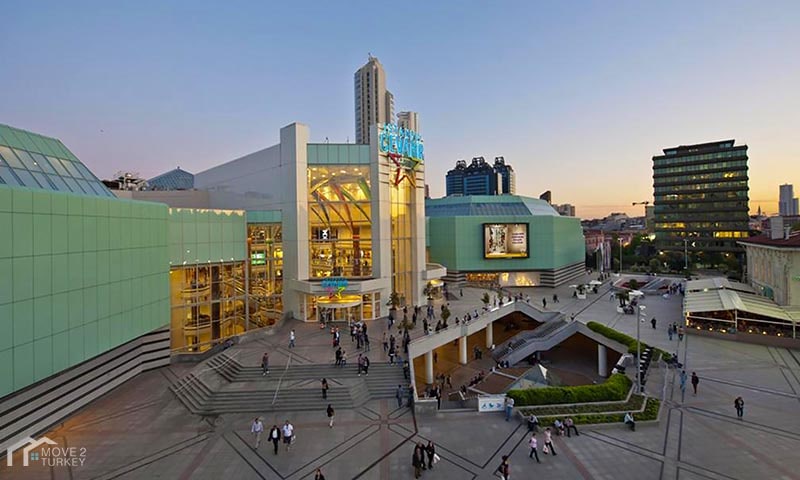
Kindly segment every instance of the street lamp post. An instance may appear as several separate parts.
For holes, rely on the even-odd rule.
[[[684,245],[684,254],[685,266],[685,270],[688,271],[688,241],[690,241],[686,238],[683,239]]]
[[[623,261],[623,241],[622,237],[618,238],[618,239],[620,247],[620,259],[619,264],[620,262],[619,269],[619,273],[621,274],[622,273]]]
[[[636,324],[636,332],[637,352],[636,365],[637,369],[636,374],[636,390],[637,394],[641,394],[641,374],[640,341],[640,324],[642,320],[642,310],[646,309],[646,305],[638,304],[638,312]]]

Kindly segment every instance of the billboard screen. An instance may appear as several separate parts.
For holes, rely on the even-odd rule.
[[[528,243],[528,224],[483,224],[484,230],[484,258],[489,259],[529,258]]]

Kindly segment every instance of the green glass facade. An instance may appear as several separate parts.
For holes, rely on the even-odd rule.
[[[0,397],[75,365],[164,325],[169,321],[167,234],[167,206],[160,204],[0,185],[0,229],[7,233],[6,241],[0,242],[0,334]]]

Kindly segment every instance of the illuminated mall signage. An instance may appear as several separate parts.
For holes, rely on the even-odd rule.
[[[329,277],[322,280],[321,285],[326,291],[328,294],[329,298],[333,298],[335,296],[341,299],[341,294],[347,287],[349,283],[346,278],[336,277]]]
[[[419,163],[424,160],[424,145],[422,137],[416,132],[400,127],[396,124],[384,124],[379,134],[379,147],[381,152],[388,154],[392,154],[411,159],[418,160]]]
[[[389,158],[394,165],[395,171],[392,182],[394,186],[399,186],[406,177],[412,186],[415,186],[415,170],[424,161],[424,146],[422,137],[416,132],[400,127],[395,124],[385,124],[380,128],[379,137],[379,150]]]

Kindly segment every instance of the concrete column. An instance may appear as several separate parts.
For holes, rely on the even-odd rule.
[[[460,336],[459,339],[459,360],[460,364],[465,365],[468,363],[467,346],[467,336]]]
[[[486,326],[485,330],[486,342],[486,349],[491,348],[492,344],[494,343],[493,338],[493,322],[491,322]]]
[[[608,377],[607,366],[607,351],[605,345],[598,345],[598,375],[602,377]]]
[[[433,354],[432,350],[425,353],[425,366],[426,384],[434,384],[434,369]]]

